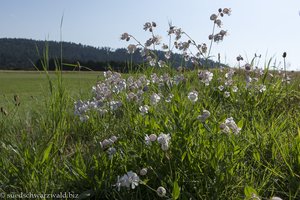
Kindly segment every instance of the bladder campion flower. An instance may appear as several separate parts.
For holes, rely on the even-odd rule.
[[[127,49],[129,54],[133,54],[136,50],[137,49],[136,46],[137,45],[131,44],[129,45],[128,45]]]
[[[156,134],[150,134],[150,136],[149,137],[151,142],[152,142],[156,141],[157,137]]]
[[[218,27],[221,28],[222,24],[222,21],[220,19],[216,19],[218,20],[215,20],[215,25],[216,23]]]
[[[226,91],[224,93],[225,98],[231,97],[230,96],[230,92]]]
[[[146,168],[144,168],[140,170],[140,175],[143,176],[147,175],[148,169]]]
[[[229,17],[231,14],[231,9],[229,8],[224,8],[223,11],[223,13],[228,15]]]
[[[110,103],[109,101],[110,108],[112,111],[116,110],[120,107],[122,106],[122,102],[120,101],[111,101]]]
[[[221,91],[225,90],[224,89],[224,86],[222,85],[221,85],[217,88]]]
[[[137,174],[131,171],[130,171],[128,172],[126,173],[128,174],[124,174],[121,178],[118,176],[118,179],[116,184],[115,185],[118,189],[119,192],[120,190],[121,187],[125,187],[130,188],[131,186],[131,189],[135,189],[135,187],[139,185],[140,178],[139,177]]]
[[[164,187],[160,186],[161,187],[158,187],[156,191],[159,197],[164,197],[166,194],[166,189]]]
[[[251,66],[248,62],[246,65],[245,63],[245,67],[244,65],[246,72],[249,72],[251,70]]]
[[[214,21],[219,17],[215,14],[212,14],[210,17],[210,20]]]
[[[212,73],[208,71],[199,71],[198,74],[198,76],[201,81],[202,82],[207,86],[208,86],[213,77],[213,73]]]
[[[158,136],[157,140],[160,145],[161,143],[161,147],[163,151],[164,151],[168,150],[169,146],[169,142],[171,138],[170,134],[166,134],[162,133]]]
[[[232,91],[236,93],[238,91],[238,87],[237,86],[233,86],[232,89]]]
[[[169,94],[167,98],[166,97],[165,102],[170,103],[171,101],[174,96],[172,93],[170,94]]]
[[[152,105],[155,105],[160,101],[161,97],[157,94],[155,93],[151,95],[150,100],[150,101]]]
[[[269,200],[282,200],[282,198],[278,197],[273,197]]]
[[[169,48],[168,45],[164,44],[162,45],[162,49],[167,50]]]
[[[203,110],[202,115],[200,115],[196,118],[202,122],[205,122],[207,118],[211,115],[209,111],[207,110]]]
[[[241,61],[243,61],[243,57],[240,55],[238,56],[236,57],[238,58],[236,58],[238,62]]]
[[[266,85],[261,84],[259,87],[259,92],[262,93],[265,91],[266,91]]]
[[[230,132],[230,128],[224,123],[221,123],[220,126],[221,131],[224,133],[229,133]]]
[[[158,66],[161,68],[167,65],[166,64],[164,61],[160,60],[158,62]]]
[[[196,102],[198,99],[198,92],[197,91],[193,91],[188,94],[188,99],[192,101],[192,102]]]
[[[228,118],[225,120],[226,127],[227,125],[234,134],[238,134],[240,132],[241,128],[238,127],[232,117]]]
[[[143,105],[145,106],[140,106],[139,109],[142,115],[147,114],[149,110],[149,106],[147,105]]]
[[[157,137],[155,134],[150,134],[149,137],[147,133],[145,136],[145,143],[148,145],[152,144],[150,143],[156,141]]]
[[[129,34],[125,32],[125,34],[124,32],[121,36],[121,40],[124,40],[129,41],[130,39],[130,35]]]
[[[110,160],[112,158],[114,154],[116,154],[117,151],[116,150],[114,147],[109,147],[111,148],[108,148],[107,152],[109,156]]]

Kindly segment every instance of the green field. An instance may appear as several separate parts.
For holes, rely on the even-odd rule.
[[[49,95],[50,91],[49,86],[49,82],[47,76],[45,72],[31,71],[0,71],[0,107],[13,107],[14,103],[14,95],[18,95],[21,104],[20,108],[27,108],[33,105],[32,104],[42,105],[43,100]],[[97,81],[102,75],[100,72],[80,72],[62,72],[63,84],[67,92],[74,98],[79,98],[83,95],[89,95],[91,88]],[[52,81],[54,85],[57,81],[57,74],[54,72],[49,72],[49,77]]]
[[[31,71],[0,71],[0,94],[11,95],[18,94],[22,96],[34,96],[39,95],[47,90],[48,84],[47,78],[45,72]],[[70,91],[74,91],[76,93],[82,90],[89,89],[87,88],[96,83],[97,79],[99,79],[99,75],[103,75],[99,72],[62,72],[65,87]],[[50,78],[54,80],[56,76],[55,72],[49,72]]]

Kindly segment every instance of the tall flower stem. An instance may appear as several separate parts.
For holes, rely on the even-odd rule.
[[[208,53],[206,58],[209,58],[211,52],[213,41],[213,40],[212,38],[210,44],[209,48]],[[216,24],[217,23],[214,23],[212,31],[212,35],[214,35]]]

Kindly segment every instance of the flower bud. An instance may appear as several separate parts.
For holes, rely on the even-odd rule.
[[[216,14],[213,14],[210,16],[210,20],[215,21],[217,19],[217,15]]]
[[[145,176],[147,173],[147,168],[144,168],[140,170],[140,174],[141,176]]]
[[[156,191],[159,197],[164,197],[166,194],[166,189],[164,187],[160,186],[161,187],[158,187]]]

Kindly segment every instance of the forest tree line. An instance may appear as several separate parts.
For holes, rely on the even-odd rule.
[[[128,54],[127,49],[123,48],[115,49],[108,47],[95,47],[79,44],[68,42],[42,41],[29,39],[6,38],[0,38],[0,70],[34,70],[43,68],[42,64],[45,57],[45,52],[49,59],[48,66],[48,70],[54,70],[58,63],[63,63],[62,68],[64,70],[84,70],[103,71],[109,69],[125,72],[129,69],[133,70],[142,66],[145,61],[138,51],[132,54]],[[179,54],[174,53],[172,56],[171,62],[173,67],[179,67],[183,64],[191,68],[192,64],[191,62],[185,63],[183,57]],[[156,51],[158,58],[164,60],[164,52],[160,51]]]

